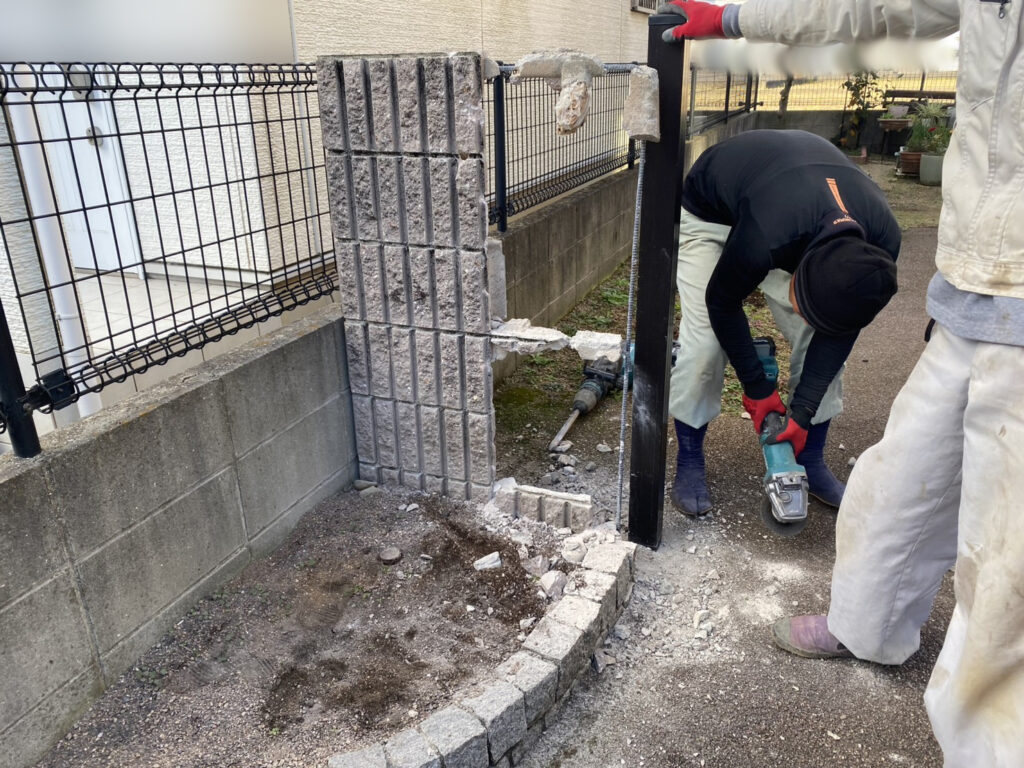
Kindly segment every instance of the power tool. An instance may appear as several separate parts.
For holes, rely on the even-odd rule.
[[[769,442],[785,429],[786,415],[774,412],[767,415],[764,420],[759,438],[766,466],[763,482],[765,494],[760,511],[761,518],[770,531],[784,537],[795,536],[803,530],[808,521],[808,483],[805,468],[796,462],[792,445],[788,441],[779,443]],[[769,337],[755,337],[753,342],[766,376],[774,385],[778,382],[778,371],[775,341]]]
[[[570,415],[549,445],[549,451],[554,451],[579,416],[588,413],[595,408],[597,404],[611,389],[622,386],[622,361],[612,362],[606,357],[602,356],[596,360],[585,361],[583,371],[584,378],[574,398]]]

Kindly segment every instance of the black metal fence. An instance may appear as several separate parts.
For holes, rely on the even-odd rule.
[[[0,64],[0,186],[0,292],[14,344],[29,351],[33,380],[19,399],[22,406],[45,411],[66,406],[82,397],[333,291],[336,283],[314,65]]]
[[[784,74],[761,74],[758,97],[764,110],[799,111],[839,111],[849,108],[850,91],[842,85],[850,78],[844,75],[816,77],[788,77]],[[952,102],[956,89],[957,71],[936,71],[932,72],[879,72],[867,97],[874,108],[881,109],[891,102],[917,98],[935,100],[935,94],[942,94],[940,101]]]

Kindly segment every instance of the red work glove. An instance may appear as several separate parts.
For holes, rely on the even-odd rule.
[[[671,28],[663,33],[663,41],[668,42],[680,42],[684,37],[692,39],[725,38],[722,19],[726,7],[696,0],[674,0],[659,6],[657,10],[658,14],[673,13],[680,15],[685,19],[685,23]]]
[[[808,436],[808,430],[805,429],[794,419],[788,416],[786,422],[784,429],[772,438],[767,441],[772,444],[786,442],[790,442],[794,452],[794,457],[798,459],[805,447]]]
[[[763,399],[753,399],[744,394],[742,398],[743,407],[751,417],[756,434],[760,435],[765,417],[770,413],[774,412],[786,414],[786,408],[781,399],[777,390],[773,390],[772,394],[768,397]]]

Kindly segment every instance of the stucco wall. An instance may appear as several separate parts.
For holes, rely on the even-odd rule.
[[[340,0],[293,0],[293,18],[298,61],[308,61],[319,55],[437,51],[478,51],[494,58],[512,61],[523,54],[541,48],[569,47],[589,51],[609,61],[646,60],[647,15],[630,10],[630,0],[593,0],[583,5],[574,2],[542,0],[413,0],[387,8],[371,3]]]

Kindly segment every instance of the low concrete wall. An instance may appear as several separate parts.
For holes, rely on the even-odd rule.
[[[345,359],[343,322],[335,305],[132,397],[88,419],[43,438],[44,453],[29,461],[0,456],[0,717],[0,768],[18,768],[35,762],[104,690],[171,626],[193,602],[234,576],[254,557],[265,554],[281,542],[302,515],[322,498],[350,485],[357,472],[351,403]]]

